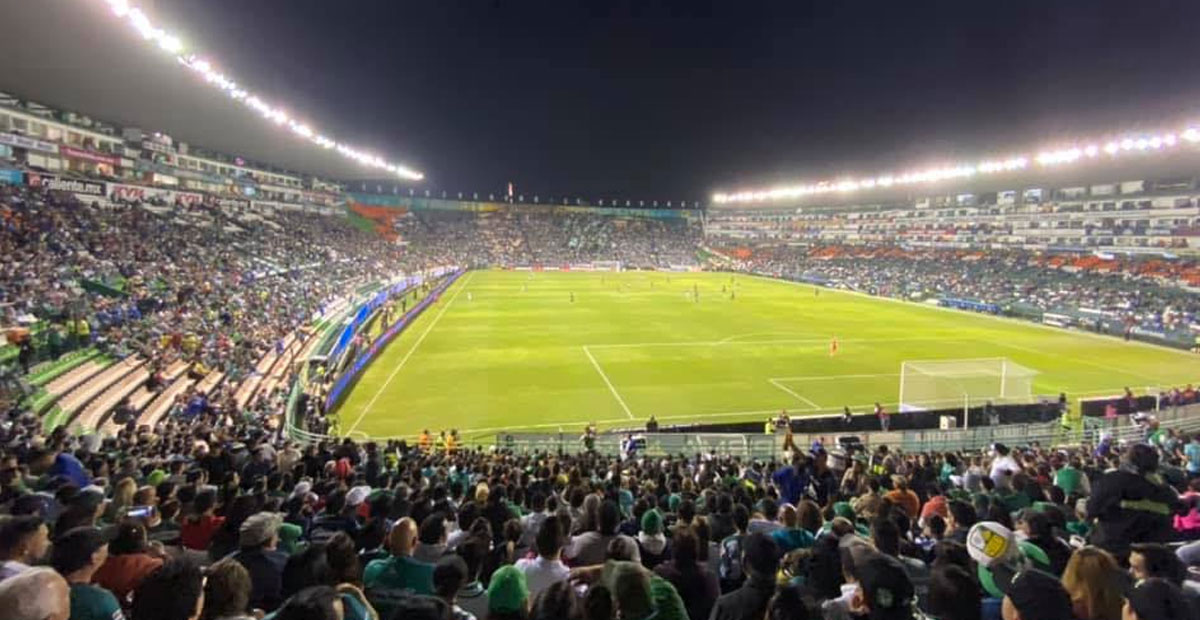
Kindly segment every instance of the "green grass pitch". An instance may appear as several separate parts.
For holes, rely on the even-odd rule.
[[[831,290],[750,276],[710,273],[697,274],[473,271],[464,275],[382,353],[365,372],[339,409],[342,432],[381,437],[412,436],[423,430],[458,429],[467,440],[486,438],[508,430],[579,431],[592,420],[602,428],[640,425],[652,413],[664,424],[762,419],[785,408],[794,416],[839,413],[843,404],[862,414],[877,400],[896,408],[901,361],[1003,357],[1040,372],[1035,384],[1036,394],[1117,394],[1126,384],[1139,392],[1149,386],[1180,385],[1200,379],[1200,355],[967,313]],[[841,343],[838,355],[828,353],[833,336]]]

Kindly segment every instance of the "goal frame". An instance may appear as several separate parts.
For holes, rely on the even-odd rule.
[[[905,388],[911,374],[921,373],[936,380],[937,374],[921,371],[916,368],[922,365],[940,365],[952,367],[956,364],[968,364],[995,363],[999,373],[978,373],[979,377],[995,377],[999,384],[995,395],[975,396],[967,392],[962,393],[962,404],[965,417],[973,402],[978,403],[982,400],[999,401],[1004,402],[1013,399],[1029,400],[1033,398],[1033,378],[1039,373],[1033,369],[1019,364],[1006,357],[987,357],[985,358],[958,358],[915,360],[905,360],[901,361],[898,402],[898,406],[901,411],[913,411],[923,409],[918,406],[922,403],[906,396]],[[1028,393],[1014,394],[1009,389],[1010,371],[1014,372],[1018,370],[1023,378],[1028,381]],[[956,408],[958,404],[948,401],[922,401],[934,405],[928,409],[936,409],[940,406],[947,409]],[[970,377],[967,373],[959,376]]]

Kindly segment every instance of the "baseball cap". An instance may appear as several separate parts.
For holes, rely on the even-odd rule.
[[[89,526],[80,526],[67,531],[55,539],[51,554],[51,566],[61,574],[65,575],[76,571],[88,565],[94,553],[104,546],[108,544],[108,538],[100,528]]]
[[[652,535],[661,533],[663,528],[663,520],[661,514],[655,509],[649,509],[643,515],[641,521],[641,528],[642,532],[648,535]]]
[[[855,569],[871,618],[887,618],[893,616],[910,618],[915,591],[904,567],[894,558],[880,554],[873,554]]]
[[[1127,598],[1130,605],[1140,618],[1158,620],[1183,620],[1192,617],[1189,603],[1178,586],[1161,578],[1151,578],[1141,582],[1129,591]]]
[[[269,512],[259,512],[246,519],[241,526],[239,532],[239,546],[244,547],[257,547],[266,543],[276,536],[283,522],[282,514]]]
[[[356,486],[350,489],[346,494],[346,504],[349,506],[357,506],[363,503],[371,493],[371,487],[363,485],[364,486]]]
[[[1006,594],[1023,618],[1036,618],[1040,620],[1073,620],[1074,616],[1071,600],[1058,578],[1040,570],[1028,569],[1017,574],[1008,585]],[[1180,620],[1185,616],[1179,616]]]
[[[976,524],[969,530],[966,542],[969,555],[977,564],[977,572],[980,584],[988,595],[995,598],[1003,598],[1015,576],[1023,570],[1036,566],[1049,567],[1049,560],[1044,551],[1028,541],[1019,541],[1013,531],[998,522],[984,521]]]

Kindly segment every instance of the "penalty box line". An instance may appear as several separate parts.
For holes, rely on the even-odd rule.
[[[692,341],[655,342],[592,344],[585,345],[589,349],[616,348],[715,346],[768,345],[793,344],[828,344],[834,336],[822,338],[758,340],[736,340]],[[858,339],[839,339],[839,343],[860,343],[869,345],[875,343],[898,342],[964,342],[963,338],[956,336],[952,337],[910,337],[888,338]]]

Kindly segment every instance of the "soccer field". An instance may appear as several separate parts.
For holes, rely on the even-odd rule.
[[[594,420],[601,428],[640,425],[653,413],[663,424],[757,420],[786,408],[793,416],[835,413],[847,404],[856,413],[865,413],[876,400],[896,409],[901,361],[1002,357],[1040,372],[1034,384],[1036,394],[1117,394],[1127,384],[1139,392],[1149,386],[1180,385],[1200,379],[1200,355],[978,315],[824,289],[750,276],[710,273],[697,274],[473,271],[464,275],[391,344],[365,372],[339,409],[342,432],[382,438],[455,428],[469,441],[512,430],[578,431]],[[840,351],[830,356],[830,340],[837,337]]]

